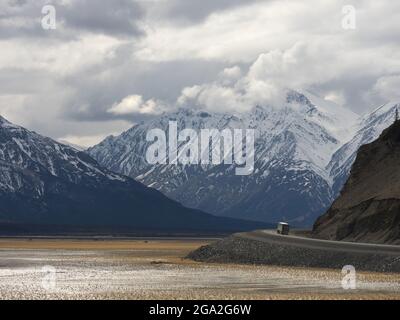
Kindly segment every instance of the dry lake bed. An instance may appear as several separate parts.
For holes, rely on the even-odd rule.
[[[356,283],[357,289],[343,290],[341,270],[309,269],[287,267],[197,263],[183,258],[191,251],[212,241],[208,239],[152,239],[120,240],[42,240],[4,239],[0,240],[0,299],[256,299],[260,300],[269,299],[400,299],[400,274],[361,272],[357,273]]]

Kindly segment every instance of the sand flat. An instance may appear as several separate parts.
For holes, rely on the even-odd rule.
[[[0,239],[0,249],[47,249],[70,250],[179,250],[183,252],[189,251],[210,243],[210,241],[202,238],[186,240],[167,240],[163,239],[161,240],[148,238],[141,240],[75,240],[53,239]]]
[[[0,243],[0,299],[257,299],[261,300],[276,299],[400,299],[400,274],[394,274],[363,272],[357,273],[357,290],[344,290],[341,285],[341,270],[311,269],[286,267],[225,264],[206,264],[184,259],[187,253],[211,241],[203,239],[187,239],[106,240],[97,241],[83,240],[24,240],[2,239]],[[49,278],[49,274],[42,268],[46,266],[54,268],[54,278]]]

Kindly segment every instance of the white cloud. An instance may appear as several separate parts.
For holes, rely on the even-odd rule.
[[[197,99],[199,94],[201,93],[203,89],[202,86],[198,85],[194,85],[196,86],[188,87],[187,87],[183,89],[181,94],[177,101],[177,102],[179,106],[183,106],[189,104],[192,100],[196,100]]]
[[[160,114],[165,109],[164,103],[151,99],[144,101],[142,96],[138,95],[130,95],[121,100],[119,103],[115,103],[107,112],[117,115],[130,115],[134,114],[147,115],[153,115]]]
[[[232,66],[234,67],[225,68],[220,74],[220,78],[223,80],[237,80],[241,77],[242,73],[241,68],[238,66]]]
[[[261,54],[253,64],[249,71],[249,77],[255,80],[270,81],[276,85],[294,88],[309,86],[317,83],[326,82],[338,76],[343,72],[343,68],[338,68],[339,59],[343,59],[343,57],[339,57],[335,55],[332,46],[317,42],[305,43],[307,42],[296,42],[293,46],[286,50],[273,50],[269,52]]]
[[[139,112],[139,114],[142,110],[141,109],[143,105],[143,98],[139,95],[131,95],[127,97],[126,97],[119,103],[114,104],[108,111],[109,112],[114,114],[121,115],[130,114]]]
[[[212,84],[203,86],[203,90],[199,94],[197,98],[196,104],[209,110],[230,111],[243,111],[248,107],[245,101],[245,97],[241,94],[233,87],[222,86],[217,84]]]
[[[241,94],[236,101],[241,102],[244,89],[257,95],[256,101],[265,101],[277,95],[276,90],[283,86],[294,88],[311,87],[323,96],[327,96],[337,102],[346,103],[349,108],[359,112],[365,112],[374,107],[364,102],[365,94],[380,76],[400,72],[400,39],[398,34],[399,22],[396,16],[400,9],[400,3],[385,1],[379,2],[368,0],[355,3],[357,26],[356,30],[346,30],[342,28],[343,6],[350,4],[346,1],[328,0],[311,0],[303,2],[302,1],[261,1],[245,6],[223,11],[215,12],[199,23],[183,27],[170,21],[158,21],[147,24],[147,36],[137,43],[134,54],[136,58],[154,63],[182,60],[222,61],[228,65],[245,65],[255,61],[249,74],[243,78],[253,78],[236,91]],[[202,93],[202,100],[217,101],[217,97],[233,97],[230,87],[237,81],[226,76],[223,71],[213,85],[209,84],[207,90],[210,95],[206,100]],[[182,93],[179,102],[186,99],[186,93]],[[218,91],[214,86],[219,86]]]
[[[292,36],[288,34],[286,38],[280,37],[279,34],[289,31],[291,19],[296,20],[296,15],[301,13],[307,7],[294,1],[289,4],[282,5],[278,2],[261,2],[227,11],[211,14],[203,23],[183,28],[170,23],[152,22],[146,29],[147,36],[139,43],[138,50],[135,55],[143,60],[158,61],[166,61],[180,59],[219,59],[232,62],[253,60],[261,52],[271,49],[278,44],[280,45],[287,44]]]
[[[346,99],[343,93],[342,92],[334,91],[329,91],[324,97],[325,100],[331,101],[337,104],[342,106],[346,104]]]
[[[106,62],[107,59],[113,58],[116,48],[124,43],[122,41],[108,36],[98,35],[86,35],[77,39],[60,43],[56,41],[47,43],[35,42],[27,42],[26,39],[8,40],[4,40],[0,41],[0,45],[2,52],[0,56],[0,68],[14,68],[20,70],[42,70],[56,74],[58,77],[71,75],[80,71]]]
[[[284,51],[276,50],[261,54],[249,68],[248,74],[242,75],[240,68],[236,67],[228,68],[223,71],[217,81],[211,83],[185,88],[178,100],[178,104],[198,107],[211,110],[247,112],[257,105],[264,105],[268,104],[276,106],[282,105],[285,99],[284,93],[289,89],[305,89],[311,85],[323,81],[328,81],[335,77],[340,71],[327,72],[326,64],[314,63],[316,51],[319,55],[319,61],[324,59],[334,63],[335,59],[331,55],[330,51],[314,45],[311,46],[301,42]]]

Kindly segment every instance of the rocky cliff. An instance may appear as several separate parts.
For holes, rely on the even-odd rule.
[[[400,244],[400,120],[385,130],[377,140],[360,148],[348,179],[340,195],[328,211],[317,220],[313,229],[313,235],[318,238],[337,240],[384,243]]]

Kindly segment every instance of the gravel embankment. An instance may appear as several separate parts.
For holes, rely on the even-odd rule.
[[[259,239],[250,234],[237,234],[200,248],[190,253],[187,258],[201,262],[224,263],[255,264],[260,264],[284,266],[310,267],[325,268],[341,268],[346,265],[352,265],[358,270],[385,272],[400,272],[400,253],[386,252],[374,249],[362,250],[358,250],[356,243],[354,251],[349,245],[343,246],[343,250],[340,249],[340,243],[333,249],[331,243],[318,242],[314,245],[304,245],[299,241],[286,241],[283,236],[281,242],[277,241],[276,237],[268,236]]]

